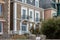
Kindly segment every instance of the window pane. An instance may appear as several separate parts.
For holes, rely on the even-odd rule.
[[[39,1],[35,1],[35,6],[38,7],[39,7]]]
[[[25,19],[26,14],[26,10],[23,9],[23,19]]]
[[[30,11],[30,18],[32,18],[32,11]]]
[[[0,17],[2,13],[2,5],[0,3]]]
[[[26,25],[22,25],[22,31],[26,31],[26,27],[28,27]]]
[[[1,21],[0,23],[0,33],[1,31]]]
[[[27,14],[26,13],[26,10],[23,10],[23,15]]]
[[[26,3],[26,0],[22,0],[23,3]]]
[[[54,13],[51,15],[56,16],[57,16],[57,13]]]
[[[36,17],[38,18],[38,13],[36,13]]]
[[[39,19],[39,16],[38,15],[40,14],[36,13],[36,21],[40,20]]]

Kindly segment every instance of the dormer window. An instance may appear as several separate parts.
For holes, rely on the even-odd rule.
[[[26,3],[28,1],[26,0],[22,0],[23,3]]]
[[[30,0],[30,2],[33,2],[33,0]]]
[[[35,0],[35,6],[38,7],[39,7],[39,0]]]

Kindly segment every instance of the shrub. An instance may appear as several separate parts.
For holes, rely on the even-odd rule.
[[[40,32],[39,27],[38,27],[34,29],[34,27],[33,27],[30,29],[31,33],[36,35],[40,34]]]
[[[60,19],[50,19],[47,21],[42,22],[42,25],[41,30],[42,34],[46,35],[46,38],[51,39],[55,39],[60,38]]]

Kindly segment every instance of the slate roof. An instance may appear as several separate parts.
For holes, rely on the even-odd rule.
[[[40,0],[39,4],[40,2],[40,7],[46,9],[47,8],[51,8],[53,3],[56,4],[51,0]]]

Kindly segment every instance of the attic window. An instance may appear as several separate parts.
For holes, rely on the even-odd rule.
[[[39,7],[39,0],[35,0],[35,6],[38,7]]]

